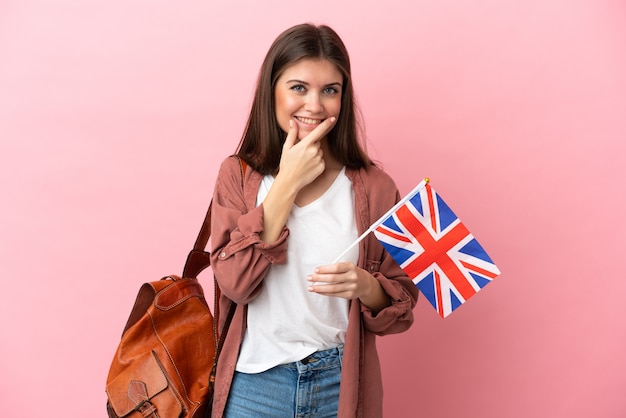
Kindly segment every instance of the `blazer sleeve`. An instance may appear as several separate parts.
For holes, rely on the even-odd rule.
[[[263,279],[272,264],[285,264],[286,256],[288,229],[284,228],[277,241],[268,244],[260,239],[260,234],[263,230],[263,205],[254,207],[255,202],[246,202],[246,192],[256,194],[256,190],[247,190],[252,169],[248,169],[243,190],[239,160],[235,157],[230,157],[223,162],[220,168],[214,190],[211,223],[211,265],[217,281],[223,294],[238,304],[246,304],[255,297]],[[258,179],[259,174],[254,173]]]

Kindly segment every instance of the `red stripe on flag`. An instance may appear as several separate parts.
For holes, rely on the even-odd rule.
[[[463,261],[461,261],[461,264],[466,268],[473,271],[481,274],[492,279],[498,276],[497,274],[474,265]]]
[[[411,242],[410,239],[405,236],[401,235],[398,234],[388,229],[382,228],[383,227],[379,227],[375,229],[377,230],[376,231],[380,233],[398,240],[401,241],[409,243]]]
[[[444,317],[443,306],[443,299],[442,294],[441,283],[439,274],[436,270],[434,273],[435,280],[435,284],[437,303],[437,308],[438,312],[441,317]]]
[[[433,230],[439,232],[437,228],[437,223],[435,213],[434,201],[433,197],[432,188],[427,183],[426,188],[430,217],[431,226]]]
[[[447,253],[452,248],[468,235],[470,234],[466,227],[460,222],[437,241],[426,228],[411,212],[406,206],[401,206],[396,213],[398,219],[416,239],[425,251],[403,269],[412,279],[416,277],[423,271],[435,262],[466,301],[471,296],[476,293],[472,286]]]

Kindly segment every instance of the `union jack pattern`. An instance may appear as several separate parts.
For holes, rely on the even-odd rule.
[[[447,316],[501,273],[483,248],[470,232],[430,185],[426,185],[386,218],[374,230],[375,235],[385,248],[416,285],[443,319]]]

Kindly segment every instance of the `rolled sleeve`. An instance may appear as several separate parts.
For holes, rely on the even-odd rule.
[[[282,230],[276,242],[268,243],[260,239],[260,235],[263,230],[263,206],[260,205],[249,212],[240,216],[238,220],[238,228],[234,229],[230,234],[230,242],[220,251],[218,256],[219,260],[227,260],[235,254],[249,247],[254,247],[253,250],[259,252],[272,264],[282,264],[286,263],[286,243],[289,232],[286,227]]]
[[[413,322],[413,310],[417,297],[417,288],[410,282],[415,291],[411,292],[412,289],[407,289],[399,280],[391,280],[387,278],[379,272],[375,272],[373,275],[379,282],[391,300],[391,304],[374,315],[373,311],[365,305],[361,303],[361,310],[365,327],[372,332],[379,335],[391,334],[403,332],[409,328]]]

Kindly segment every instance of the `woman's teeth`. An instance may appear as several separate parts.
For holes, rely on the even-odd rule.
[[[323,121],[320,119],[313,119],[301,117],[296,117],[296,119],[306,124],[319,124]]]

